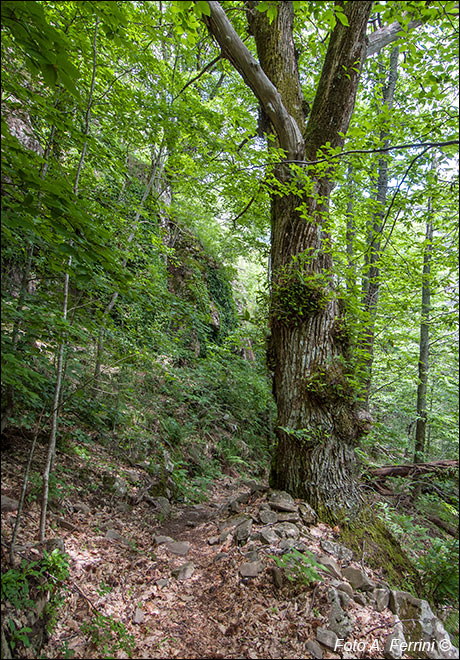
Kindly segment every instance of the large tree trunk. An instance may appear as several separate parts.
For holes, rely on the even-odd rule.
[[[326,225],[332,182],[332,172],[317,174],[311,169],[305,186],[299,180],[296,193],[281,195],[276,191],[272,198],[272,288],[270,318],[271,332],[271,358],[274,369],[274,389],[278,412],[277,445],[272,464],[271,485],[308,500],[322,516],[336,515],[338,511],[359,506],[359,496],[356,484],[354,447],[361,430],[347,363],[347,341],[340,331],[341,313],[332,286],[332,262]],[[331,37],[321,78],[305,134],[305,160],[315,160],[321,147],[327,142],[334,148],[342,145],[353,110],[361,65],[366,49],[365,33],[371,2],[351,2],[346,6],[350,27],[337,26]],[[302,98],[292,36],[292,3],[279,3],[277,17],[271,25],[263,14],[254,14],[251,23],[262,67],[281,94],[285,107],[303,129]],[[276,174],[281,186],[296,182],[283,165]],[[341,74],[345,71],[350,72],[349,77]]]
[[[203,19],[221,46],[223,55],[229,59],[258,98],[276,134],[279,147],[284,150],[287,161],[278,165],[271,207],[272,233],[271,263],[272,269],[270,360],[274,370],[274,389],[278,411],[277,434],[278,441],[272,464],[271,485],[308,500],[323,518],[335,518],[345,511],[358,508],[360,501],[355,471],[354,447],[368,420],[356,404],[354,388],[348,373],[347,355],[348,343],[339,305],[333,291],[332,268],[327,227],[328,202],[333,185],[332,167],[319,173],[313,168],[299,176],[287,163],[293,160],[312,161],[321,156],[320,149],[327,143],[333,148],[341,148],[353,110],[360,72],[366,53],[366,28],[372,2],[362,1],[347,2],[343,9],[348,18],[348,28],[338,22],[332,33],[320,81],[306,129],[302,89],[300,83],[293,37],[293,2],[277,3],[277,17],[270,23],[266,15],[256,10],[256,2],[247,2],[249,25],[255,39],[260,63],[251,55],[237,35],[218,2],[209,1],[211,16]]]

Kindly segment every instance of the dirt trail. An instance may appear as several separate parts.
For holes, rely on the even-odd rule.
[[[126,631],[134,637],[133,658],[309,658],[307,643],[316,638],[316,629],[326,623],[330,604],[327,599],[328,579],[312,588],[285,582],[283,586],[275,586],[271,569],[276,565],[271,555],[277,548],[250,541],[238,545],[232,537],[216,539],[222,532],[222,522],[236,513],[239,506],[234,504],[231,512],[226,505],[240,495],[247,494],[240,513],[259,521],[263,496],[237,478],[223,477],[209,488],[207,502],[191,505],[174,504],[169,518],[160,522],[151,503],[144,500],[133,506],[136,492],[141,492],[146,474],[139,470],[137,485],[131,486],[126,497],[109,497],[102,484],[107,471],[126,476],[133,471],[121,464],[115,465],[111,452],[100,449],[95,460],[59,457],[65,469],[67,493],[53,517],[49,535],[62,539],[70,559],[70,587],[58,616],[58,624],[41,656],[48,658],[127,658],[126,637],[104,636],[100,626],[94,626],[96,612],[123,623]],[[20,451],[8,455],[2,466],[2,492],[11,497],[17,496],[26,455],[23,446]],[[39,504],[29,499],[18,542],[29,552],[36,541],[39,517]],[[356,612],[352,603],[359,627],[380,626],[383,637],[388,617],[363,610]],[[254,553],[261,565],[261,572],[254,578],[242,578],[240,571],[243,562],[254,562]],[[333,533],[326,525],[310,529],[310,548],[314,551],[320,539]],[[15,514],[8,511],[1,516],[5,537],[10,536]],[[175,542],[188,543],[190,547],[179,546],[184,555],[176,554],[177,546],[155,540],[160,535],[171,537]],[[193,565],[183,579],[173,575],[183,564]],[[31,649],[25,649],[21,657],[35,657]],[[93,636],[84,626],[93,624]],[[330,651],[322,657],[340,657]],[[38,451],[37,464],[44,460]]]

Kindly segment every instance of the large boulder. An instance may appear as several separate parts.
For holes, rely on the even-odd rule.
[[[441,622],[433,613],[427,601],[415,597],[410,593],[402,591],[391,591],[389,606],[392,612],[399,617],[403,625],[405,638],[408,646],[403,652],[410,657],[423,659],[428,658],[436,660],[441,659],[459,659],[459,651],[452,645],[448,634]]]

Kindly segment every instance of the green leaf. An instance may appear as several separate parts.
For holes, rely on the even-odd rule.
[[[348,27],[349,26],[349,22],[347,17],[344,13],[337,11],[335,13],[336,18],[340,21],[341,24]]]
[[[209,4],[206,0],[198,0],[195,4],[195,8],[196,12],[199,16],[203,15],[210,16],[211,12]]]

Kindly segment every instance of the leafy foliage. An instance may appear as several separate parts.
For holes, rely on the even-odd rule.
[[[283,569],[289,581],[302,584],[308,587],[313,583],[321,580],[321,576],[316,569],[322,567],[315,559],[312,553],[308,552],[304,553],[294,549],[287,552],[280,557],[274,555],[270,555],[278,567]]]

